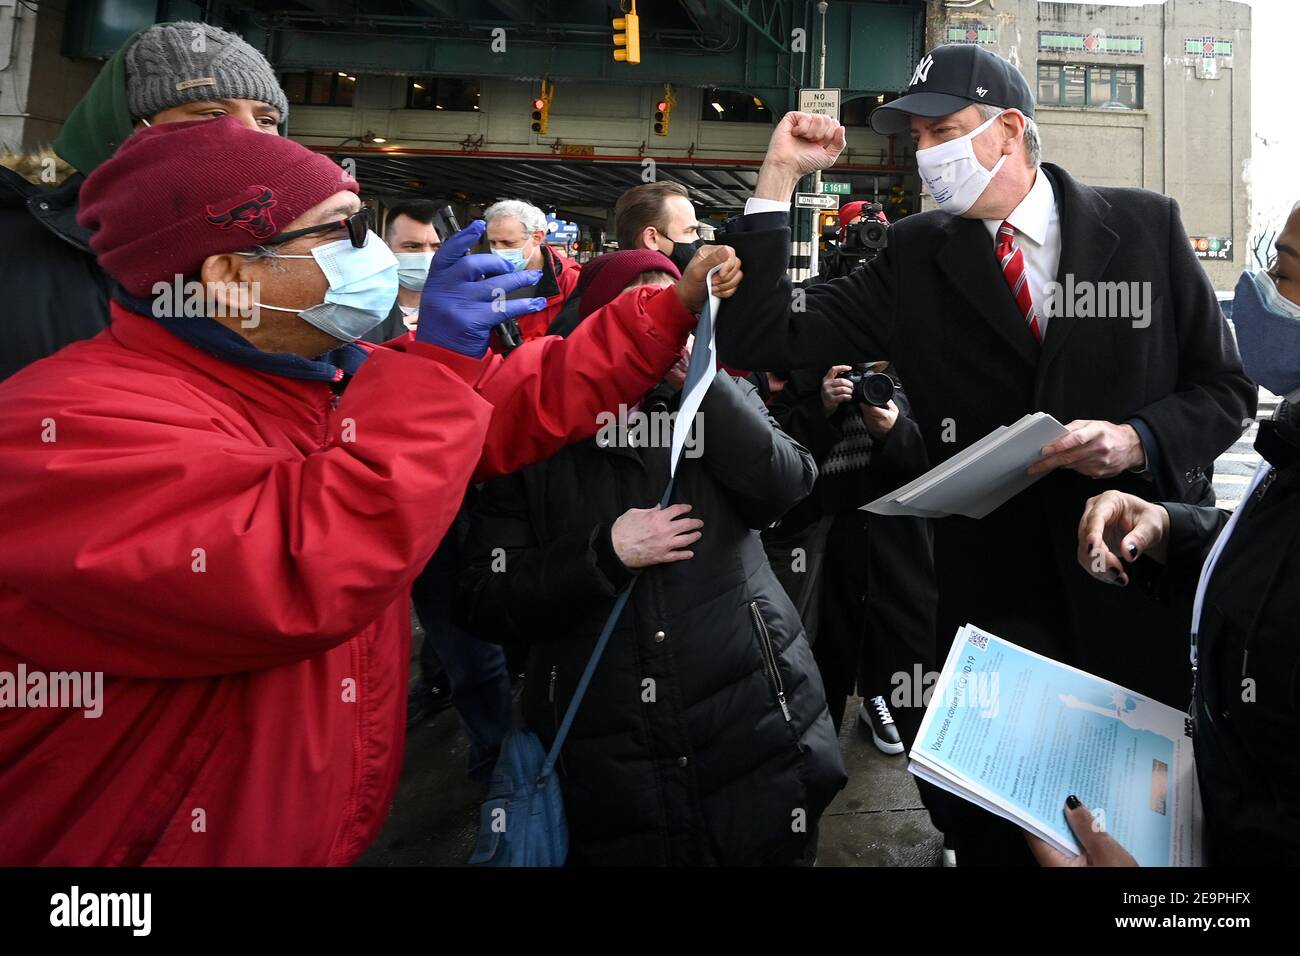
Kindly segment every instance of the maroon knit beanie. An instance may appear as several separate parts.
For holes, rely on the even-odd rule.
[[[579,319],[584,318],[613,301],[624,289],[640,275],[647,272],[664,272],[679,280],[681,275],[676,265],[663,253],[648,249],[631,249],[602,254],[583,265],[575,293],[580,296]]]
[[[234,117],[155,125],[132,134],[112,157],[96,168],[81,186],[78,222],[93,232],[91,244],[102,268],[132,295],[146,296],[157,281],[172,282],[177,275],[194,276],[208,256],[245,250],[281,232],[302,213],[340,191],[358,192],[357,182],[332,160],[285,138],[249,129]]]

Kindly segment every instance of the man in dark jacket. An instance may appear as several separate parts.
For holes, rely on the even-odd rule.
[[[809,857],[821,813],[847,779],[820,682],[797,615],[767,563],[758,532],[808,493],[817,472],[809,454],[774,425],[752,388],[720,372],[706,394],[678,475],[673,505],[656,507],[668,480],[668,428],[655,429],[676,405],[676,394],[653,392],[631,413],[625,409],[592,440],[566,449],[548,461],[484,486],[466,548],[467,566],[458,584],[459,615],[471,632],[488,641],[528,643],[530,651],[523,701],[525,723],[549,746],[618,591],[636,575],[641,576],[576,716],[560,762],[572,862],[591,865],[791,864]],[[629,250],[597,258],[584,269],[583,312],[594,309],[650,271],[676,278],[677,268],[658,251]],[[650,443],[628,441],[649,422]]]
[[[934,637],[934,589],[931,528],[928,519],[869,515],[860,506],[924,473],[928,463],[920,431],[910,417],[910,404],[900,389],[885,407],[852,403],[854,385],[842,375],[852,372],[851,366],[836,365],[823,376],[812,370],[798,370],[768,404],[775,421],[812,453],[820,471],[814,492],[777,526],[778,531],[793,521],[826,523],[821,575],[819,629],[814,650],[836,731],[856,681],[863,703],[857,715],[861,728],[883,753],[901,753],[914,737],[924,713],[916,674],[937,670],[938,660]]]
[[[80,190],[86,176],[116,150],[135,128],[233,114],[249,127],[274,134],[287,116],[288,103],[266,58],[239,37],[207,23],[179,22],[155,25],[133,36],[106,64],[94,84],[69,117],[51,151],[0,158],[0,281],[10,293],[0,351],[0,380],[72,342],[91,337],[108,325],[110,284],[89,248],[89,232],[77,223]]]
[[[1181,621],[1127,592],[1080,575],[1073,558],[1076,518],[1086,498],[1110,487],[1144,497],[1204,503],[1214,500],[1208,474],[1214,459],[1238,437],[1256,402],[1210,283],[1187,243],[1175,202],[1140,189],[1089,188],[1058,167],[1040,163],[1030,89],[1016,69],[986,50],[956,44],[927,53],[907,94],[872,114],[877,130],[911,130],[919,147],[916,161],[942,209],[905,218],[892,226],[888,247],[866,267],[793,296],[783,273],[789,250],[784,211],[798,176],[830,165],[843,147],[843,130],[829,118],[789,113],[777,127],[752,200],[727,240],[743,256],[748,273],[772,278],[748,286],[722,309],[717,334],[722,360],[748,367],[829,365],[833,362],[890,359],[906,383],[932,466],[1032,411],[1047,411],[1069,427],[1071,434],[1047,447],[1037,470],[1052,473],[980,521],[952,516],[934,523],[939,635],[949,637],[966,621],[1175,706],[1184,706],[1190,682]],[[1027,863],[1020,834],[985,815],[956,846],[959,861],[1006,862],[1010,854]],[[1132,290],[1129,308],[1098,318],[1054,305],[1053,289]],[[1139,652],[1114,624],[1121,619],[1150,635]]]

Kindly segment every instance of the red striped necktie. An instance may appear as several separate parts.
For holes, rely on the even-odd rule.
[[[1023,318],[1027,323],[1036,341],[1042,345],[1042,335],[1039,322],[1028,286],[1028,279],[1022,251],[1013,241],[1017,229],[1008,221],[1003,222],[998,229],[995,253],[1004,277],[1011,291]]]

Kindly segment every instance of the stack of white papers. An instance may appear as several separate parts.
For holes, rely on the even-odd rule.
[[[941,517],[955,514],[977,519],[982,518],[1039,479],[1026,473],[1029,466],[1043,458],[1041,448],[1069,433],[1067,429],[1049,414],[1038,412],[1025,416],[1010,426],[1002,426],[912,482],[864,506],[863,510],[878,514]]]
[[[1081,852],[1064,816],[1064,798],[1075,793],[1094,814],[1094,826],[1106,830],[1144,866],[1201,866],[1203,815],[1187,714],[1077,669],[1036,654],[971,625],[959,629],[910,753],[909,769],[914,775],[1019,825],[1071,856]]]

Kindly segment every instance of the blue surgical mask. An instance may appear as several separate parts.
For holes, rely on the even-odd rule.
[[[433,252],[418,252],[414,253],[395,253],[398,264],[398,279],[402,288],[412,291],[422,291],[426,282],[433,256]]]
[[[526,268],[527,261],[527,257],[522,249],[506,249],[493,252],[494,254],[505,260],[511,266],[513,271],[517,272],[522,271]]]
[[[363,248],[355,248],[347,238],[313,247],[310,255],[283,255],[276,258],[293,259],[315,259],[329,283],[324,302],[304,310],[292,309],[255,302],[256,307],[296,313],[311,325],[344,342],[356,341],[387,318],[399,291],[398,261],[390,249],[372,233],[368,233]]]
[[[1272,276],[1263,271],[1243,273],[1236,286],[1232,311],[1232,320],[1246,375],[1273,393],[1293,400],[1300,397],[1300,306],[1283,296]]]

